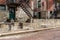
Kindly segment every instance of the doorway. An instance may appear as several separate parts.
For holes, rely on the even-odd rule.
[[[38,19],[41,19],[41,12],[38,12]]]
[[[11,19],[15,20],[15,8],[11,7],[10,9],[9,7],[9,18],[11,21]]]

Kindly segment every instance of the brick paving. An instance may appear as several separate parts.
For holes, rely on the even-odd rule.
[[[4,39],[0,39],[1,40],[60,40],[60,28],[58,28],[49,30],[40,31],[31,35],[29,34],[31,36],[26,35],[25,37],[20,37],[22,38],[18,37],[20,38],[10,38],[6,39],[8,38]]]

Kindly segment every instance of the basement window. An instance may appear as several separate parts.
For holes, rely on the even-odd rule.
[[[0,10],[5,11],[6,10],[6,6],[4,5],[0,5]]]

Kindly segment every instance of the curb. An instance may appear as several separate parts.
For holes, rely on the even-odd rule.
[[[7,36],[16,35],[22,34],[31,33],[40,31],[47,30],[58,28],[60,27],[54,27],[52,28],[44,28],[40,29],[32,30],[20,31],[11,32],[5,33],[1,33],[0,36],[1,37]]]

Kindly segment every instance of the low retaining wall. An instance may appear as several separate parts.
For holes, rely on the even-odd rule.
[[[55,26],[53,27],[58,26],[60,26],[60,19],[36,19],[35,18],[34,23],[36,23],[40,25],[44,25],[49,27],[50,26]]]
[[[23,23],[23,29],[22,30],[24,30],[25,29],[26,31],[26,29],[30,30],[28,29],[32,30],[44,28],[49,28],[60,27],[60,19],[34,19],[34,22],[32,23]],[[18,28],[21,27],[17,25],[19,25],[19,22],[15,22],[14,24],[16,25],[12,26],[12,30],[10,31],[14,31],[15,29],[15,31],[19,29],[20,30],[22,29]],[[2,24],[2,27],[0,29],[3,29],[1,30],[0,31],[5,31],[3,32],[7,31],[8,33],[9,29],[9,26],[5,24]]]
[[[42,23],[46,24],[50,24],[53,25],[51,24],[56,25],[60,25],[60,19],[36,19],[35,18],[34,23],[38,23],[42,24]]]

